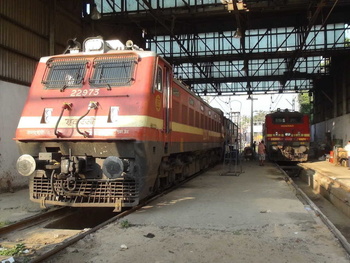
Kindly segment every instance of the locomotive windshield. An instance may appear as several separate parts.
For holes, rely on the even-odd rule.
[[[273,119],[273,123],[277,124],[281,124],[294,123],[294,124],[298,123],[302,123],[303,121],[301,116],[289,116],[285,117],[274,117]]]
[[[75,87],[83,85],[83,81],[86,71],[87,60],[81,60],[83,59],[75,60],[50,59],[47,63],[46,70],[42,82],[47,88],[59,88],[64,90],[67,87]]]
[[[110,88],[113,86],[130,86],[133,82],[135,78],[134,76],[138,59],[136,55],[130,54],[119,56],[98,57],[94,59],[92,72],[90,76],[89,83],[95,87],[105,87]],[[70,87],[82,87],[84,78],[87,70],[88,60],[86,59],[49,59],[42,81],[46,88],[53,89],[59,89],[63,90]]]
[[[111,57],[100,57],[95,59],[93,65],[94,69],[92,75],[90,79],[90,84],[94,86],[99,87],[123,86],[130,86],[134,80],[134,74],[136,66],[138,60],[137,56],[133,55],[123,55],[125,56]]]
[[[283,117],[277,117],[275,118],[274,119],[274,123],[285,123],[286,121],[287,120]]]
[[[290,123],[302,123],[302,117],[290,117],[289,120]]]

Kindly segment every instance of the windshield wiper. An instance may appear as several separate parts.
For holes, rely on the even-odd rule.
[[[66,83],[60,90],[60,92],[64,92],[64,91],[68,86]]]

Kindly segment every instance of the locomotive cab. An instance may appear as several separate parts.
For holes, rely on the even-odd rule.
[[[222,153],[224,134],[222,112],[212,108],[193,93],[180,81],[173,78],[171,65],[151,51],[144,51],[129,41],[125,46],[119,41],[104,41],[101,37],[85,39],[82,47],[74,40],[69,41],[65,54],[41,58],[36,71],[16,132],[15,139],[23,155],[17,160],[17,168],[20,174],[30,177],[30,199],[44,206],[48,204],[87,207],[114,207],[117,212],[124,207],[134,206],[158,189],[169,185],[218,161]]]
[[[270,160],[275,161],[285,161],[300,162],[307,161],[308,157],[309,144],[310,140],[310,133],[309,120],[307,115],[296,112],[291,112],[287,110],[281,111],[279,108],[277,111],[266,115],[265,120],[264,128],[263,128],[265,140],[267,148],[267,153]]]
[[[16,140],[23,155],[17,160],[17,169],[20,174],[30,177],[30,199],[43,205],[52,204],[75,206],[110,206],[119,210],[124,206],[132,206],[138,203],[141,197],[149,193],[139,170],[147,172],[149,168],[145,158],[148,146],[144,139],[149,130],[150,114],[149,106],[152,96],[154,69],[156,55],[152,52],[142,50],[130,41],[124,46],[119,40],[105,41],[101,37],[85,39],[82,51],[78,42],[71,40],[64,54],[40,59],[16,133]],[[161,130],[162,126],[159,121],[152,125]]]

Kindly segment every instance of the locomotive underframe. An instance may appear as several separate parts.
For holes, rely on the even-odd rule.
[[[308,160],[309,144],[310,143],[297,143],[297,146],[290,142],[286,143],[287,142],[276,142],[272,143],[267,143],[267,151],[269,160],[274,161],[285,161],[300,162],[304,162]],[[300,147],[300,146],[304,146],[306,150],[301,152]]]
[[[45,208],[47,204],[77,207],[114,207],[115,211],[119,211],[124,207],[131,207],[136,205],[143,199],[156,191],[162,190],[216,163],[220,160],[221,149],[218,143],[207,144],[195,143],[172,143],[165,146],[164,142],[141,142],[133,140],[127,141],[112,141],[108,142],[88,141],[33,141],[19,142],[20,150],[39,160],[39,155],[48,156],[62,155],[62,159],[94,159],[85,173],[76,174],[73,179],[70,175],[63,177],[59,175],[61,171],[54,161],[38,168],[30,177],[30,199]],[[104,174],[101,168],[104,160],[109,156],[117,156],[124,160],[129,160],[131,168],[119,178],[111,179]],[[180,147],[187,151],[179,152]]]
[[[53,183],[50,178],[45,175],[45,171],[39,170],[30,179],[30,198],[32,201],[40,203],[42,207],[46,207],[47,204],[56,205],[78,207],[115,207],[115,211],[120,211],[122,207],[130,207],[139,204],[139,187],[136,180],[120,178],[114,181],[90,180],[78,180],[75,182],[74,189],[68,183],[66,180],[55,180]]]
[[[40,203],[43,208],[48,204],[55,205],[78,207],[115,207],[115,211],[120,211],[122,207],[130,207],[138,204],[140,199],[145,195],[146,176],[149,172],[150,165],[146,163],[147,149],[145,144],[133,140],[101,142],[97,141],[23,141],[18,143],[20,150],[34,157],[37,163],[37,169],[30,177],[30,200]],[[109,178],[102,172],[103,161],[109,156],[116,156],[128,161],[130,167],[117,178]],[[80,163],[74,164],[72,160],[82,160],[87,159],[82,172],[73,166]],[[64,174],[60,165],[64,161],[68,162],[68,170],[73,172]],[[51,160],[50,158],[58,159],[59,156],[59,160]]]

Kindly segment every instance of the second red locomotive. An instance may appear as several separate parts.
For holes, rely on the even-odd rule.
[[[40,59],[18,126],[15,138],[23,155],[17,160],[17,169],[23,176],[30,176],[30,199],[43,205],[50,204],[65,206],[96,207],[114,207],[116,211],[136,205],[141,200],[158,190],[166,187],[219,161],[222,156],[226,135],[223,112],[211,107],[192,92],[181,82],[173,78],[172,67],[163,59],[150,51],[144,51],[136,46],[130,40],[125,47],[118,41],[105,41],[101,38],[90,38],[84,41],[82,52],[78,45],[72,45],[68,54],[46,57]]]
[[[265,140],[268,158],[273,161],[279,161],[302,162],[307,161],[310,143],[310,127],[308,115],[297,112],[293,112],[286,110],[282,111],[277,109],[277,111],[266,115],[263,131]]]

